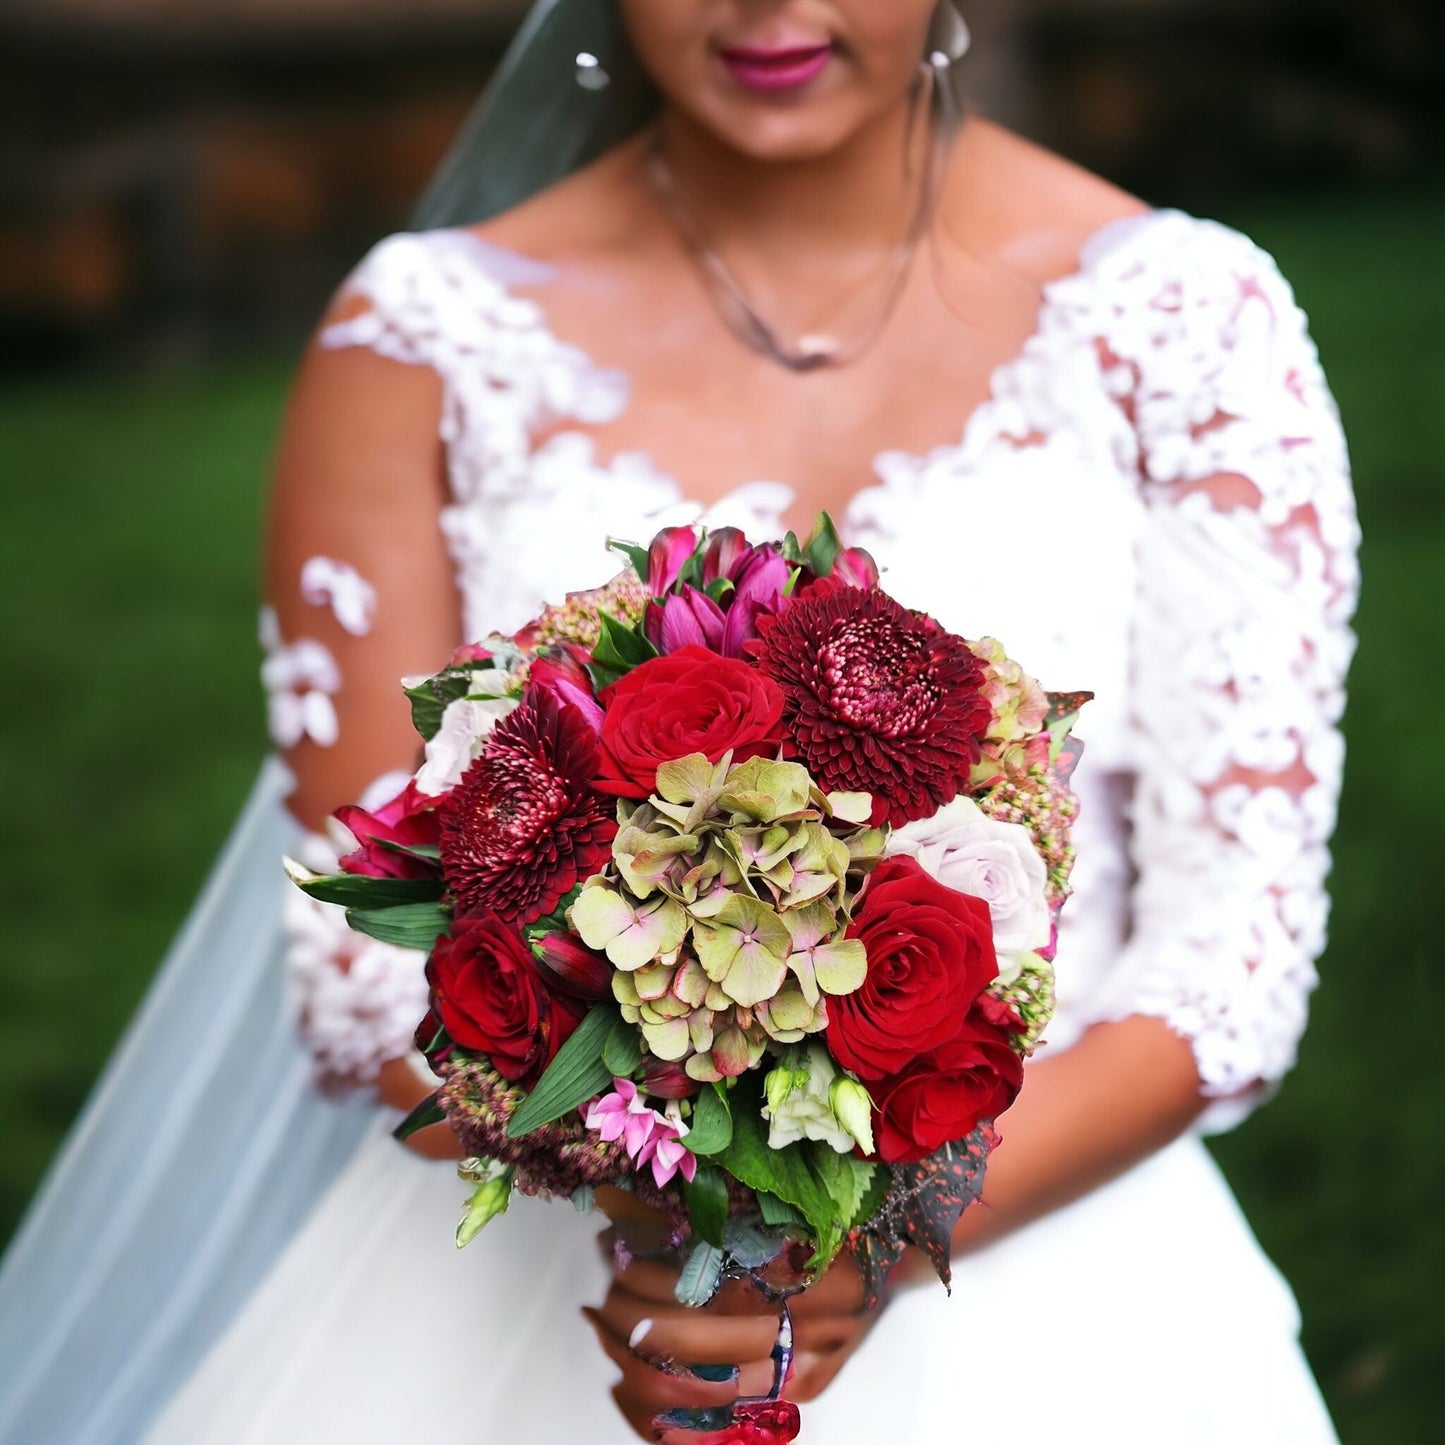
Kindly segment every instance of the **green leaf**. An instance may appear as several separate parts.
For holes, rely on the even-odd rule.
[[[694,1100],[689,1132],[681,1142],[695,1155],[716,1155],[728,1148],[733,1138],[733,1121],[728,1101],[716,1087],[705,1087]]]
[[[658,651],[636,627],[628,627],[605,612],[600,614],[601,635],[592,653],[593,661],[603,667],[626,672],[659,655]]]
[[[812,1141],[811,1162],[835,1206],[841,1227],[846,1230],[858,1221],[860,1209],[874,1173],[874,1165],[836,1151],[826,1141]]]
[[[893,1182],[893,1172],[890,1166],[879,1164],[874,1166],[872,1176],[864,1193],[853,1221],[853,1225],[865,1224],[874,1218],[882,1208]]]
[[[828,513],[822,512],[804,550],[803,561],[817,577],[825,577],[831,574],[838,555],[842,548],[841,540],[831,517]]]
[[[372,877],[347,873],[319,876],[305,880],[295,879],[298,887],[310,897],[321,902],[365,910],[389,909],[396,906],[416,902],[430,902],[440,898],[444,885],[440,877],[413,879]]]
[[[834,1221],[818,1230],[814,1252],[806,1267],[816,1276],[820,1276],[832,1262],[842,1245],[844,1232]]]
[[[603,1047],[619,1015],[615,1006],[608,1004],[595,1005],[555,1057],[531,1094],[511,1117],[506,1130],[508,1138],[517,1139],[577,1108],[607,1087],[613,1079],[602,1060]]]
[[[630,1078],[642,1063],[642,1047],[637,1025],[626,1022],[619,1014],[606,1039],[602,1053],[602,1060],[612,1078]]]
[[[647,583],[649,575],[649,556],[648,549],[639,545],[615,538],[608,538],[607,548],[625,557],[631,564],[638,578],[643,584]]]
[[[440,729],[446,706],[451,702],[467,696],[471,687],[471,669],[445,671],[403,691],[411,704],[413,725],[424,740],[430,741]]]
[[[692,1224],[698,1236],[709,1243],[720,1248],[724,1245],[724,1232],[728,1215],[728,1193],[725,1174],[714,1165],[704,1164],[699,1166],[692,1181],[684,1181],[683,1190]]]
[[[406,904],[380,909],[351,908],[346,914],[347,922],[352,929],[381,941],[426,952],[431,950],[438,936],[447,931],[451,922],[450,910],[439,903],[427,902]]]
[[[433,844],[404,844],[393,840],[374,838],[374,842],[383,849],[429,862],[440,862],[440,846]]]
[[[776,1258],[783,1246],[782,1237],[761,1228],[751,1216],[734,1215],[728,1219],[724,1229],[723,1246],[736,1265],[749,1270],[758,1268]]]
[[[721,1248],[701,1240],[694,1245],[684,1265],[675,1288],[675,1299],[687,1306],[701,1308],[711,1301],[720,1285],[724,1263],[724,1253]]]
[[[766,1225],[773,1227],[801,1226],[806,1223],[800,1211],[767,1191],[755,1191],[760,1212]]]
[[[819,1232],[839,1217],[831,1196],[811,1166],[807,1152],[800,1143],[780,1149],[771,1149],[760,1114],[760,1103],[755,1082],[746,1075],[732,1091],[733,1137],[728,1147],[718,1158],[718,1162],[741,1182],[756,1191],[765,1191],[800,1210],[808,1224]]]
[[[401,1143],[421,1130],[444,1121],[446,1116],[440,1104],[441,1090],[436,1090],[414,1108],[393,1131],[393,1137]]]

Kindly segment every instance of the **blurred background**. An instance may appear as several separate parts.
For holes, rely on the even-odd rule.
[[[0,1240],[4,1240],[137,1001],[245,795],[266,744],[255,675],[256,564],[266,468],[291,365],[327,294],[372,241],[399,226],[526,7],[500,0],[0,0],[0,672],[9,679],[0,725],[0,787],[11,811],[0,853]],[[1425,0],[965,0],[977,44],[967,66],[981,108],[1154,201],[1220,217],[1274,250],[1309,313],[1351,437],[1367,546],[1331,944],[1300,1068],[1272,1107],[1214,1146],[1256,1229],[1301,1296],[1307,1345],[1347,1445],[1434,1445],[1445,1417],[1445,1250],[1438,1218],[1445,1196],[1444,1085],[1432,1033],[1445,999],[1425,912],[1440,883],[1424,841],[1445,800],[1437,721],[1445,712],[1435,624],[1445,529],[1445,4]]]

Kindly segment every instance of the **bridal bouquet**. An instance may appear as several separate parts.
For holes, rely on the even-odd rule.
[[[462,648],[442,672],[407,686],[426,761],[402,793],[375,813],[347,807],[336,815],[358,842],[335,877],[291,871],[310,896],[346,906],[353,929],[427,952],[432,1005],[417,1040],[442,1084],[397,1133],[448,1120],[468,1156],[461,1172],[475,1187],[457,1234],[463,1245],[517,1193],[567,1196],[587,1208],[601,1185],[624,1188],[660,1214],[682,1259],[678,1298],[702,1306],[727,1278],[745,1274],[778,1299],[817,1276],[842,1249],[855,1254],[872,1302],[909,1243],[924,1249],[947,1284],[951,1230],[981,1187],[984,1162],[1052,1009],[1052,956],[1072,858],[1071,725],[1086,694],[1050,696],[990,639],[970,643],[891,597],[866,552],[844,549],[826,516],[810,537],[752,546],[737,530],[666,529],[646,549],[614,543],[633,566],[602,589],[571,595],[517,635]],[[756,1404],[788,1439],[790,1405]]]

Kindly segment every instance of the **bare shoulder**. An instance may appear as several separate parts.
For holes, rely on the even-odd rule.
[[[970,242],[1042,285],[1077,268],[1081,248],[1094,236],[1112,223],[1149,212],[1151,208],[1143,201],[1089,171],[983,117],[970,116],[951,156],[943,203],[946,220],[968,233]]]
[[[646,198],[641,140],[630,140],[512,209],[468,229],[486,244],[550,265],[561,266],[602,256],[627,254],[645,235]]]

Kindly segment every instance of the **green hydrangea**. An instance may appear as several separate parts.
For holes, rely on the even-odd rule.
[[[697,753],[659,768],[656,793],[645,803],[621,803],[611,867],[588,883],[569,910],[569,922],[589,946],[604,952],[617,969],[612,986],[625,1018],[638,1025],[647,1049],[660,1060],[683,1062],[689,1075],[702,1081],[737,1075],[758,1063],[769,1044],[792,1045],[827,1026],[826,997],[848,994],[863,984],[867,958],[861,941],[844,938],[853,900],[867,870],[882,856],[886,830],[868,826],[872,800],[863,794],[823,794],[800,764],[757,758],[733,766],[728,756],[715,765]]]

